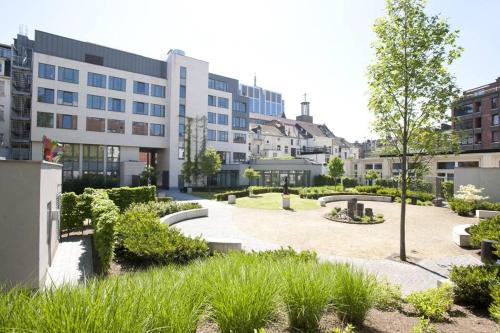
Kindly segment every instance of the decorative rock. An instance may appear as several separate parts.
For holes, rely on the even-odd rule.
[[[365,215],[369,217],[373,217],[373,212],[372,208],[365,208]]]
[[[228,204],[235,204],[236,202],[236,195],[229,195],[228,198]]]
[[[486,239],[481,241],[481,261],[486,264],[490,264],[496,262],[498,258],[497,257],[493,252],[494,250],[494,245],[496,242],[492,240],[488,240]]]
[[[364,216],[364,204],[362,203],[357,203],[356,208],[356,215],[360,217]]]
[[[348,201],[347,215],[351,218],[355,218],[354,217],[356,211],[357,199],[353,198]]]

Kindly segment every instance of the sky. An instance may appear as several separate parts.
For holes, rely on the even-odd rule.
[[[184,50],[188,56],[208,61],[210,72],[238,79],[241,83],[252,84],[255,73],[258,86],[282,93],[285,100],[285,113],[288,118],[293,118],[300,113],[300,104],[306,92],[315,123],[327,124],[334,134],[352,141],[377,137],[369,128],[373,118],[366,105],[369,97],[366,75],[368,65],[374,60],[371,44],[376,38],[371,28],[376,18],[384,15],[385,0],[312,0],[306,1],[282,0],[180,0],[174,1],[124,0],[118,1],[96,0],[75,1],[71,0],[32,0],[14,1],[0,0],[3,13],[12,13],[1,18],[0,42],[10,44],[22,25],[26,27],[29,37],[33,39],[35,29],[164,60],[171,48]],[[498,41],[500,0],[429,0],[426,11],[430,14],[439,14],[448,19],[452,28],[460,30],[459,44],[465,48],[463,55],[451,68],[461,89],[468,89],[492,82],[500,75],[500,45]]]

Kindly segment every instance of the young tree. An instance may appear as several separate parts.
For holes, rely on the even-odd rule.
[[[244,172],[244,177],[248,179],[249,181],[249,186],[253,184],[251,184],[252,179],[258,179],[256,178],[260,177],[260,173],[252,168],[250,167],[248,167]]]
[[[210,192],[210,187],[209,178],[213,176],[218,173],[221,169],[221,164],[222,164],[220,156],[214,148],[211,147],[206,149],[201,156],[199,161],[201,174],[207,177],[207,183]]]
[[[374,26],[377,39],[373,46],[377,60],[368,69],[370,94],[369,109],[375,113],[374,130],[379,134],[390,153],[400,158],[401,170],[400,260],[406,261],[405,236],[405,216],[408,179],[408,159],[410,154],[413,165],[423,165],[422,161],[440,152],[449,152],[455,145],[453,134],[440,131],[438,126],[449,119],[446,111],[458,96],[459,91],[454,78],[448,71],[447,67],[460,56],[462,50],[456,43],[459,31],[452,31],[448,23],[438,16],[426,16],[423,0],[386,0],[387,15],[377,20]]]
[[[184,182],[191,183],[192,179],[193,171],[194,166],[191,157],[191,145],[192,123],[192,118],[187,118],[187,120],[185,136],[184,143],[185,141],[185,150],[184,154],[185,160],[182,166],[182,174],[184,178]]]
[[[332,158],[328,161],[328,175],[334,180],[336,186],[338,178],[342,177],[344,173],[344,167],[342,159],[337,156]]]
[[[379,173],[374,170],[368,170],[365,174],[365,179],[370,181],[370,185],[371,185],[373,180],[375,180],[379,178]]]

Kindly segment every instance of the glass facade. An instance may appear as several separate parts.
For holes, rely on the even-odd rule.
[[[63,144],[64,154],[62,155],[63,173],[63,179],[69,179],[78,178],[80,174],[80,167],[79,163],[80,159],[80,144]]]
[[[282,98],[281,94],[260,88],[261,87],[255,87],[244,85],[240,85],[239,90],[240,95],[244,96],[249,98],[248,111],[254,113],[258,113],[262,114],[276,117],[280,117],[284,110],[284,101]]]
[[[113,177],[118,178],[120,173],[120,147],[114,146],[107,146],[106,149],[106,174],[109,176]]]
[[[232,123],[233,127],[233,128],[238,129],[247,129],[247,122],[246,118],[238,117],[233,117]]]
[[[104,173],[104,154],[105,150],[103,145],[83,145],[83,162],[82,169],[83,173],[102,174]]]
[[[260,184],[264,186],[272,186],[274,187],[283,186],[285,181],[285,177],[288,177],[289,186],[310,186],[310,171],[306,170],[266,170],[264,171],[259,171],[261,175]]]

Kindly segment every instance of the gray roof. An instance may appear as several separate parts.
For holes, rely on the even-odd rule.
[[[281,132],[278,128],[272,125],[258,125],[251,129],[255,132],[260,128],[263,135],[280,136],[286,136],[285,134]]]

